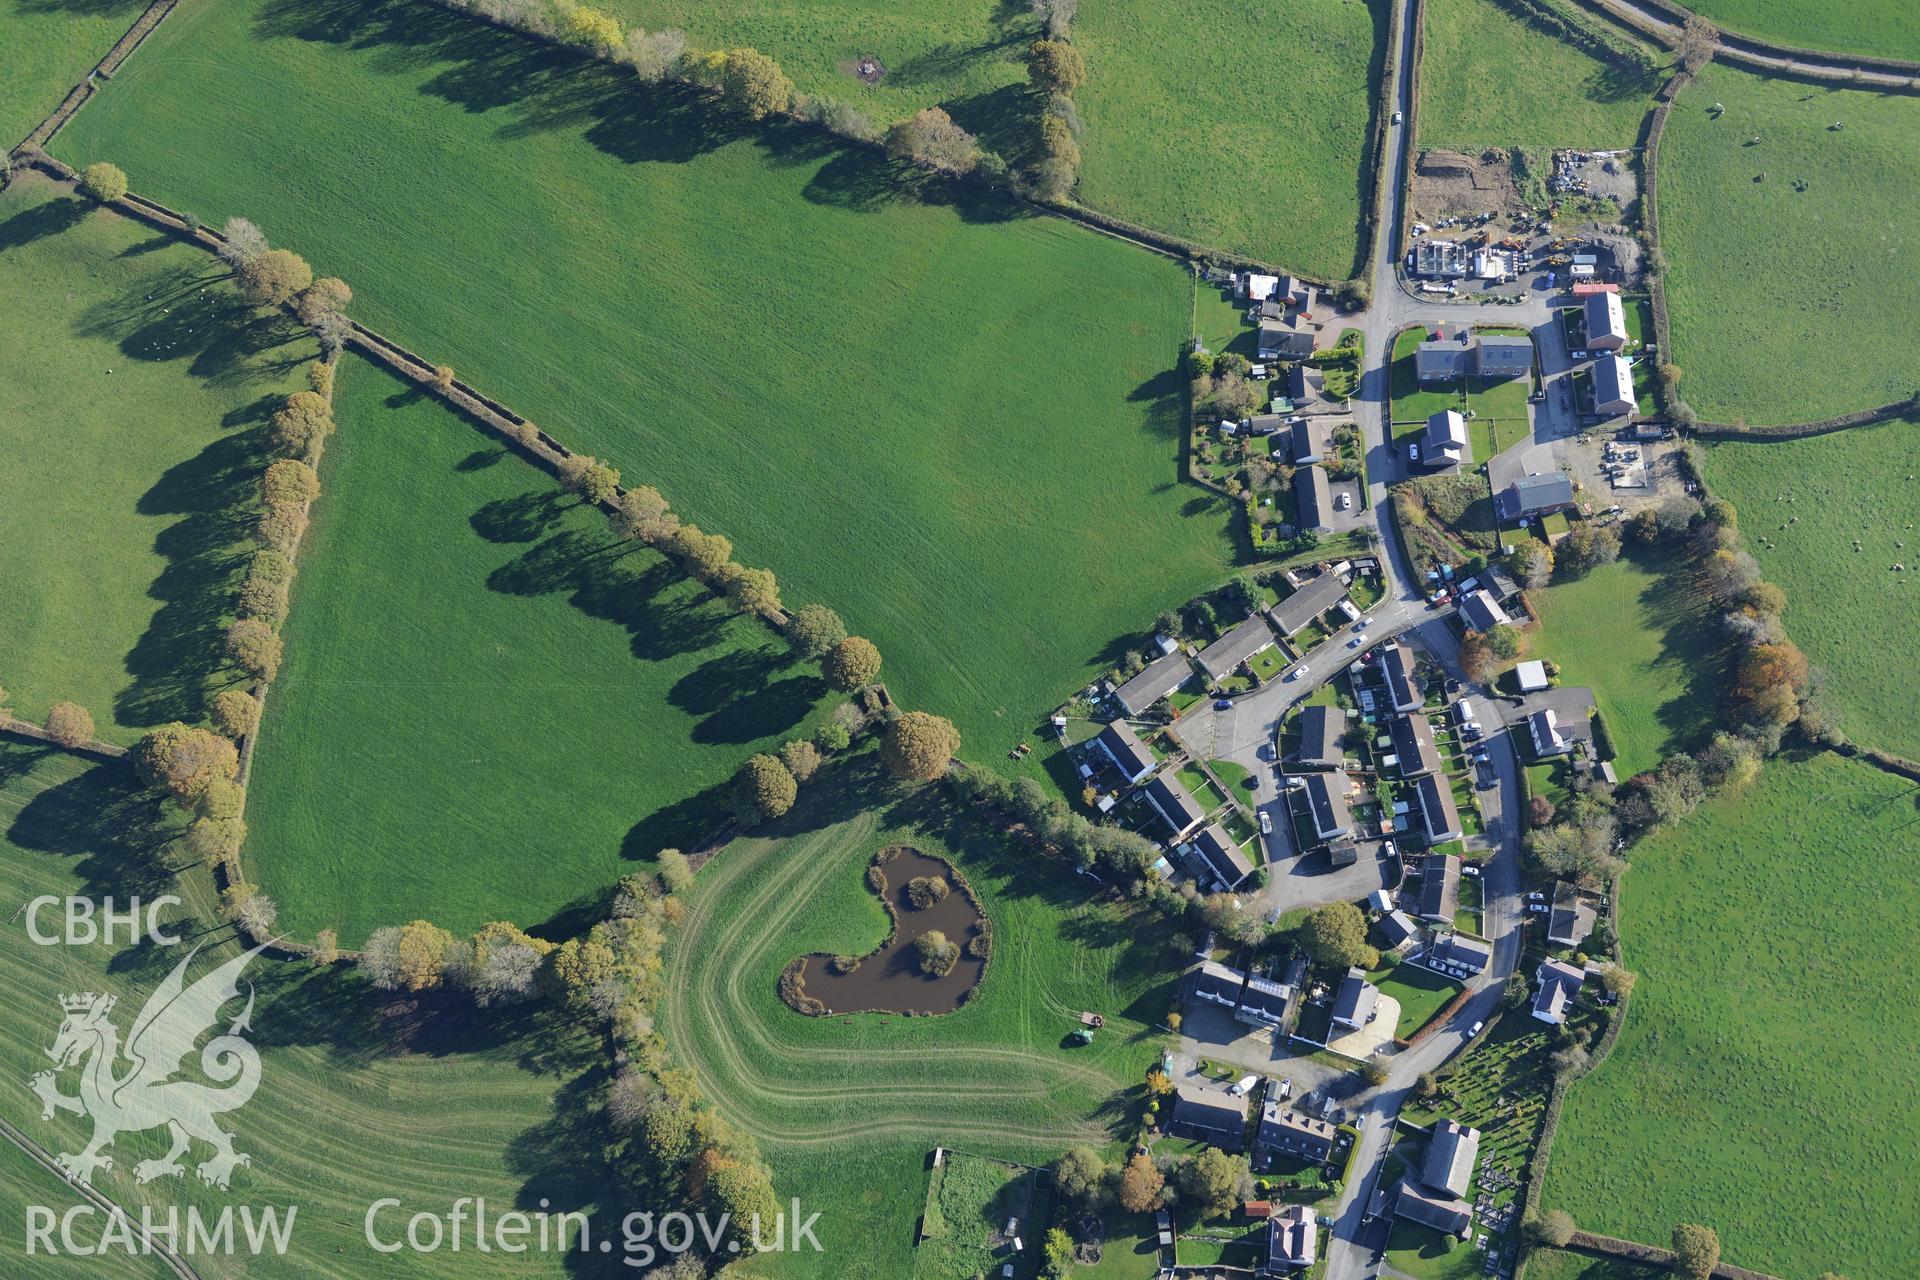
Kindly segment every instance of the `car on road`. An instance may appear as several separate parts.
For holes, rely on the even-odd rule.
[[[1286,672],[1283,679],[1288,682],[1294,681],[1306,670],[1305,665],[1301,664],[1293,667]]]
[[[1469,1038],[1476,1037],[1481,1033],[1485,1025],[1483,1020],[1474,1022],[1468,1033]]]
[[[1397,110],[1393,112],[1391,119],[1391,124],[1396,125],[1400,125],[1403,121],[1403,111]]]
[[[1222,697],[1215,700],[1213,706],[1215,710],[1226,710],[1231,709],[1233,705],[1230,699]]]
[[[1356,621],[1351,628],[1354,633],[1359,634],[1363,634],[1369,626],[1373,624],[1373,619],[1368,616],[1363,616]]]
[[[1348,643],[1348,648],[1357,648],[1366,643],[1367,637],[1365,633],[1361,632],[1350,639]]]
[[[1270,813],[1263,811],[1259,815],[1259,821],[1261,833],[1270,836],[1273,832],[1273,825]]]

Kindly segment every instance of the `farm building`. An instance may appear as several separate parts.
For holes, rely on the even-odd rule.
[[[1172,831],[1172,838],[1176,842],[1186,839],[1204,820],[1205,814],[1178,780],[1164,772],[1151,781],[1144,790],[1149,803]]]
[[[1333,498],[1330,476],[1322,467],[1308,464],[1295,470],[1292,480],[1296,505],[1296,527],[1300,530],[1324,534],[1332,532]]]
[[[1423,828],[1429,843],[1436,844],[1461,838],[1463,832],[1458,811],[1449,782],[1444,776],[1436,773],[1423,776],[1417,781],[1416,792],[1422,815]]]
[[[1317,837],[1324,842],[1351,834],[1352,821],[1347,800],[1347,779],[1344,773],[1313,773],[1306,776],[1304,790]]]
[[[1424,699],[1419,686],[1414,679],[1414,663],[1410,651],[1396,641],[1383,647],[1380,654],[1382,671],[1394,709],[1403,713],[1416,710],[1423,705]]]
[[[1348,728],[1348,714],[1342,707],[1323,705],[1310,705],[1302,709],[1296,721],[1300,739],[1293,753],[1293,760],[1303,766],[1326,769],[1339,769],[1344,762],[1345,752],[1340,740]]]
[[[1555,1026],[1563,1024],[1585,980],[1584,970],[1561,961],[1547,958],[1539,967],[1536,973],[1538,988],[1532,1007],[1532,1017]]]
[[[1630,366],[1625,358],[1617,355],[1601,355],[1592,365],[1592,379],[1595,413],[1605,415],[1633,415],[1637,406]]]
[[[1213,1145],[1231,1153],[1242,1151],[1249,1106],[1247,1097],[1228,1094],[1225,1089],[1183,1083],[1175,1088],[1172,1116],[1168,1124],[1169,1132]]]
[[[1253,873],[1253,867],[1244,851],[1236,845],[1223,829],[1216,823],[1208,826],[1194,839],[1192,847],[1195,854],[1204,864],[1222,891],[1231,891]]]
[[[1329,1122],[1311,1117],[1286,1107],[1283,1102],[1273,1101],[1264,1106],[1256,1137],[1256,1149],[1275,1152],[1306,1161],[1323,1162],[1330,1158],[1335,1139],[1335,1126]]]
[[[1430,1131],[1429,1148],[1423,1170],[1423,1180],[1429,1188],[1461,1199],[1470,1194],[1480,1141],[1480,1132],[1450,1119],[1442,1119],[1435,1122]]]
[[[1511,625],[1511,618],[1487,590],[1479,589],[1460,597],[1459,609],[1462,620],[1468,630],[1484,633],[1497,626]]]
[[[1571,508],[1574,503],[1573,486],[1569,476],[1556,471],[1550,474],[1522,476],[1500,491],[1497,502],[1500,518],[1512,521],[1524,520]]]
[[[1263,618],[1257,613],[1228,631],[1199,654],[1197,660],[1209,676],[1219,679],[1229,675],[1264,649],[1275,646],[1275,637]]]
[[[1390,726],[1390,734],[1400,776],[1404,778],[1413,778],[1437,772],[1443,767],[1436,746],[1431,724],[1425,714],[1416,712],[1395,719]]]
[[[1282,634],[1291,637],[1346,597],[1348,587],[1340,575],[1328,570],[1296,589],[1293,593],[1270,608],[1268,614]]]
[[[1129,716],[1139,716],[1155,703],[1177,691],[1192,679],[1193,672],[1184,654],[1176,652],[1157,659],[1138,674],[1121,685],[1115,692],[1116,700]]]
[[[1240,299],[1250,303],[1260,303],[1275,298],[1281,278],[1273,275],[1246,272],[1236,276],[1236,292]]]
[[[1436,467],[1462,463],[1468,458],[1468,434],[1465,417],[1456,410],[1444,410],[1431,415],[1427,422],[1422,444],[1422,458],[1427,466]]]
[[[1343,979],[1334,999],[1331,1018],[1334,1025],[1356,1030],[1363,1028],[1372,1019],[1378,999],[1378,989],[1368,982],[1365,971],[1357,967],[1351,967]]]
[[[1583,309],[1587,349],[1596,351],[1617,352],[1623,349],[1629,340],[1622,303],[1618,293],[1594,293],[1584,300]]]
[[[1317,1214],[1310,1205],[1294,1204],[1271,1216],[1269,1223],[1268,1270],[1313,1267],[1317,1258]]]
[[[1152,773],[1155,761],[1151,751],[1126,720],[1117,720],[1108,724],[1094,740],[1095,747],[1104,754],[1130,783],[1139,783]]]
[[[1458,884],[1460,876],[1460,859],[1452,854],[1437,857],[1428,856],[1423,872],[1419,908],[1419,918],[1441,924],[1451,924],[1458,908]]]

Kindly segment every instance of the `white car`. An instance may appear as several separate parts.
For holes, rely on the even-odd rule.
[[[1481,1033],[1484,1027],[1484,1021],[1476,1021],[1469,1030],[1469,1038],[1476,1037]]]
[[[1261,834],[1270,836],[1273,832],[1273,825],[1270,813],[1263,811],[1259,815],[1259,821]]]
[[[1393,112],[1391,119],[1391,124],[1398,125],[1403,122],[1403,111],[1397,110]]]
[[[1343,492],[1335,496],[1333,503],[1334,509],[1340,511],[1344,511],[1351,507],[1352,503],[1351,495]]]
[[[1283,679],[1288,682],[1293,681],[1301,675],[1305,670],[1304,664],[1295,666],[1285,673]]]

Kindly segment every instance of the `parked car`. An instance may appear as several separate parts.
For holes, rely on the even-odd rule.
[[[1481,873],[1481,869],[1477,864],[1466,863],[1461,866],[1461,871],[1463,875],[1474,878],[1480,877]]]
[[[1335,510],[1340,511],[1344,511],[1351,507],[1352,503],[1351,495],[1343,492],[1334,497],[1333,505]]]
[[[1550,914],[1552,909],[1550,904],[1541,902],[1530,902],[1527,907],[1528,911],[1539,914]]]
[[[1363,616],[1356,621],[1351,628],[1353,632],[1359,634],[1363,634],[1368,627],[1372,625],[1373,619],[1369,616]]]
[[[1223,697],[1216,699],[1213,704],[1214,709],[1219,710],[1224,710],[1231,709],[1233,704],[1230,699]]]
[[[1348,648],[1358,648],[1366,642],[1367,636],[1363,632],[1351,638],[1348,644]]]
[[[1408,454],[1409,462],[1417,464],[1420,460],[1420,448],[1418,442],[1413,442],[1408,444]]]
[[[1261,833],[1270,836],[1273,832],[1273,825],[1270,813],[1262,810],[1259,815],[1259,821]]]
[[[1302,674],[1305,669],[1304,664],[1294,666],[1285,673],[1284,680],[1290,682],[1294,680]]]
[[[1528,902],[1547,902],[1547,896],[1542,892],[1535,891],[1530,892],[1526,895]]]
[[[1476,1021],[1469,1030],[1469,1038],[1476,1037],[1481,1033],[1484,1027],[1484,1021]]]

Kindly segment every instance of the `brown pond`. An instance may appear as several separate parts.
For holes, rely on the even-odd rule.
[[[801,974],[806,996],[825,1004],[829,1012],[948,1013],[958,1008],[984,975],[988,962],[969,953],[968,946],[982,931],[983,919],[956,872],[944,861],[904,846],[894,859],[878,865],[886,881],[885,899],[894,918],[894,932],[878,951],[865,957],[848,973],[834,973],[829,954],[806,955]],[[941,978],[921,972],[914,941],[933,929],[941,932],[962,951],[951,971]],[[914,908],[905,894],[908,882],[923,875],[947,880],[951,891],[941,900],[926,908]]]

